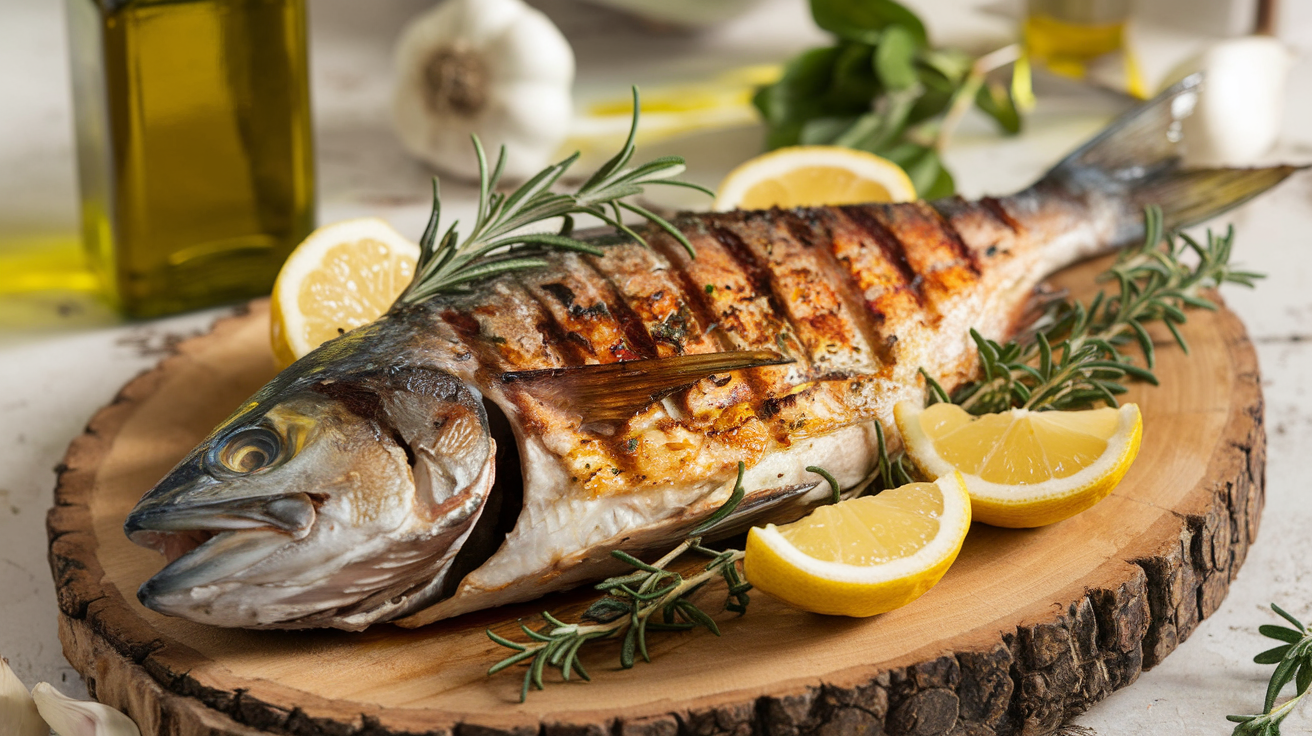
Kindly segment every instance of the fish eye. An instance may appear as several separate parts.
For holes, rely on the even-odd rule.
[[[281,459],[283,444],[281,438],[277,433],[266,427],[253,427],[236,432],[225,441],[217,454],[218,461],[227,470],[241,474],[252,473],[272,466]]]

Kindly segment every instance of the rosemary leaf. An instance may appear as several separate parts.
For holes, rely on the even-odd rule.
[[[1312,685],[1312,636],[1304,624],[1272,602],[1272,610],[1290,623],[1295,628],[1273,625],[1262,625],[1258,631],[1264,636],[1289,643],[1261,652],[1253,660],[1259,664],[1276,664],[1266,691],[1262,713],[1251,715],[1227,715],[1226,719],[1237,724],[1232,733],[1233,736],[1280,736],[1280,724],[1292,713]],[[1276,704],[1281,692],[1292,681],[1295,685],[1295,694],[1277,708]]]
[[[701,546],[699,537],[691,537],[655,563],[647,564],[621,551],[614,556],[635,566],[636,572],[598,584],[611,592],[593,604],[583,618],[594,623],[568,624],[546,612],[542,614],[547,626],[537,631],[521,623],[520,628],[530,641],[523,643],[515,642],[488,631],[490,640],[515,652],[492,666],[487,674],[494,674],[516,664],[528,664],[521,690],[521,702],[526,699],[530,688],[544,689],[544,673],[547,667],[557,668],[565,681],[576,671],[583,680],[591,680],[578,657],[579,650],[589,642],[617,637],[621,639],[620,664],[625,669],[635,666],[638,656],[649,663],[650,654],[646,637],[647,631],[684,631],[700,625],[718,635],[720,630],[712,617],[689,599],[709,581],[722,576],[729,585],[725,608],[744,612],[751,586],[741,579],[737,566],[745,554],[738,550],[714,551]],[[670,563],[691,549],[714,558],[703,571],[688,577],[667,569]],[[659,612],[659,621],[651,619]]]
[[[504,146],[490,175],[485,150],[476,135],[472,139],[480,170],[479,198],[475,221],[465,238],[461,239],[454,222],[439,239],[441,206],[438,179],[433,179],[433,210],[420,242],[420,254],[412,280],[393,305],[394,310],[445,295],[467,291],[474,283],[505,273],[547,266],[543,256],[553,251],[569,251],[601,255],[602,250],[571,237],[574,214],[594,215],[644,245],[643,236],[621,221],[623,210],[637,214],[676,239],[693,256],[692,245],[672,224],[657,214],[624,198],[642,194],[646,185],[672,185],[690,187],[713,195],[702,186],[670,179],[686,170],[682,157],[665,156],[632,168],[626,168],[635,151],[634,142],[638,121],[638,92],[635,86],[632,124],[626,142],[620,151],[572,193],[552,192],[552,188],[578,159],[578,152],[540,171],[507,196],[494,192],[504,167],[506,154]],[[522,233],[524,228],[555,218],[565,218],[560,234]]]

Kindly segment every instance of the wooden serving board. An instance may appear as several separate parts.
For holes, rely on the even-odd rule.
[[[363,632],[253,632],[212,628],[156,614],[136,602],[136,587],[162,566],[161,556],[128,543],[120,527],[133,503],[220,420],[275,373],[267,344],[267,304],[257,301],[246,314],[225,320],[126,386],[69,447],[48,521],[64,650],[98,699],[128,711],[147,736],[290,734],[304,735],[693,734],[1045,734],[1160,661],[1220,604],[1255,535],[1262,505],[1265,458],[1262,399],[1255,355],[1242,325],[1230,311],[1193,311],[1184,332],[1193,349],[1190,358],[1165,343],[1158,356],[1163,387],[1135,386],[1129,397],[1143,408],[1144,438],[1139,458],[1117,490],[1098,506],[1062,523],[1031,531],[974,526],[954,567],[937,587],[903,609],[862,621],[799,613],[757,593],[745,618],[721,613],[722,639],[704,631],[652,636],[653,663],[620,670],[617,644],[600,645],[584,659],[594,682],[554,683],[519,704],[519,671],[486,677],[486,668],[507,653],[484,636],[487,626],[511,635],[515,618],[578,608],[580,593],[462,617],[413,631],[382,625]],[[1103,262],[1062,273],[1058,281],[1084,293]]]

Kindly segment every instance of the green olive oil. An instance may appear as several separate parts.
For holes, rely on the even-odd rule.
[[[267,294],[285,257],[313,227],[314,177],[308,82],[304,0],[66,0],[70,28],[83,238],[89,261],[113,301],[130,316],[153,316]]]

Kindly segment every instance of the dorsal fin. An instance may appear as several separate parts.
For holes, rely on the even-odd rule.
[[[630,418],[652,404],[709,376],[744,369],[786,364],[792,360],[772,351],[733,351],[714,353],[692,354],[612,363],[505,373],[501,375],[502,384],[529,383],[535,394],[581,416],[584,422],[619,421]]]

